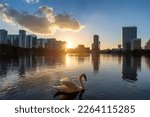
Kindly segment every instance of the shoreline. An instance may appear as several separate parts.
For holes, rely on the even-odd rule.
[[[66,50],[53,49],[53,50],[42,48],[31,48],[33,49],[25,48],[16,47],[9,45],[0,45],[0,55],[31,55],[29,54],[36,55],[55,55],[70,54],[77,54],[81,55],[92,54],[92,55],[97,54],[105,54],[120,55],[128,55],[141,56],[143,55],[150,56],[150,50],[143,50],[145,49],[130,51],[131,50],[123,51],[121,50],[115,51],[108,49],[110,50],[101,50],[98,52],[93,52],[92,50],[88,52],[70,52]]]

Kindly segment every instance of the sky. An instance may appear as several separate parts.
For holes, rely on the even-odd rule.
[[[101,49],[113,48],[117,48],[117,45],[122,43],[122,36],[121,34],[123,26],[137,26],[138,30],[138,38],[142,38],[142,46],[146,43],[150,37],[150,17],[149,13],[150,9],[150,0],[0,0],[0,29],[7,29],[9,34],[18,34],[18,29],[25,29],[28,34],[36,34],[40,39],[41,37],[48,38],[55,38],[58,40],[67,41],[68,47],[75,47],[79,44],[83,44],[86,46],[91,47],[93,40],[93,35],[98,34],[100,38],[101,45]]]

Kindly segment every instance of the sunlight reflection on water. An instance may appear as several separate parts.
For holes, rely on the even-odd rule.
[[[150,93],[149,95],[150,89],[149,85],[150,79],[149,80],[150,72],[150,57],[141,57],[110,55],[93,55],[87,54],[83,55],[71,54],[66,55],[56,56],[37,56],[33,55],[21,56],[4,56],[0,58],[0,99],[61,99],[60,97],[64,98],[69,99],[68,95],[63,96],[54,97],[57,91],[51,87],[54,85],[58,85],[60,83],[59,80],[64,77],[67,77],[79,83],[78,78],[84,72],[87,76],[88,80],[85,84],[86,88],[80,99],[150,99]],[[79,94],[72,94],[72,99],[79,99]]]

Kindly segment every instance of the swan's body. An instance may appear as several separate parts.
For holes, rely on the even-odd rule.
[[[84,77],[86,81],[86,76],[87,75],[83,74],[82,75],[81,74],[79,78],[80,84],[80,86],[71,80],[70,80],[67,78],[61,79],[60,81],[61,85],[57,86],[52,86],[60,92],[71,93],[72,93],[81,91],[85,89],[84,85],[82,80],[83,80]]]

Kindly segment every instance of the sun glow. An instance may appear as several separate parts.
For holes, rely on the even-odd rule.
[[[73,48],[73,46],[71,42],[67,41],[67,48]]]

